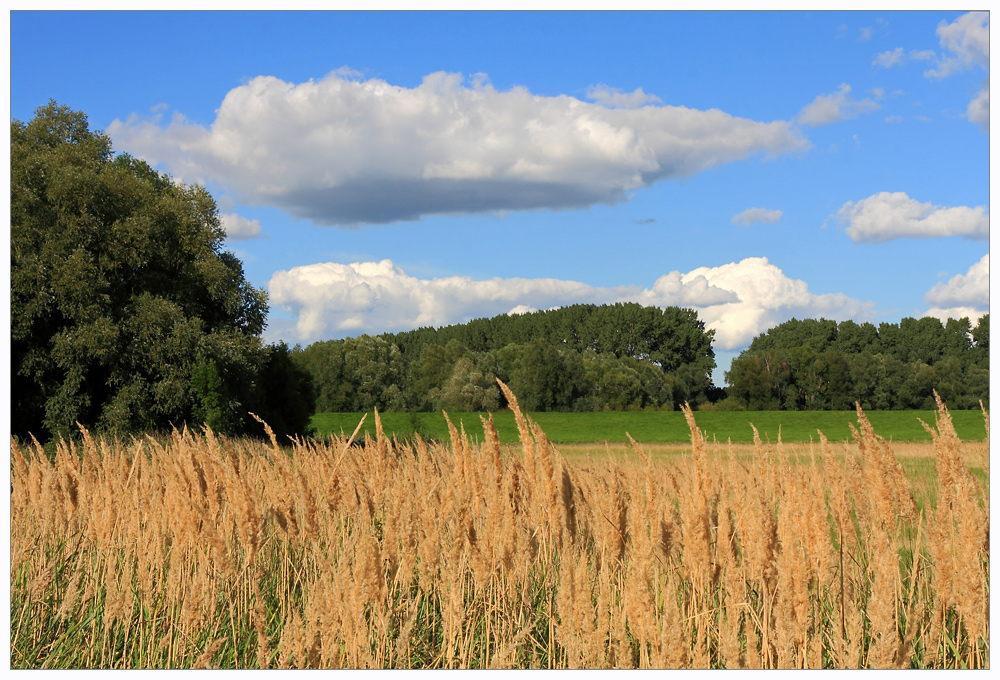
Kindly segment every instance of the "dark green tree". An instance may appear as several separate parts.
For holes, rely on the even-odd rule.
[[[609,353],[599,354],[590,350],[583,352],[582,358],[585,371],[586,392],[588,400],[588,410],[605,411],[620,411],[640,408],[643,403],[643,376],[625,361]],[[663,373],[657,369],[661,382],[663,381]]]
[[[213,198],[201,186],[182,186],[128,155],[115,157],[108,136],[90,129],[85,114],[51,102],[39,108],[31,122],[11,122],[11,309],[12,431],[22,437],[72,433],[77,422],[99,431],[130,432],[161,429],[201,417],[238,431],[245,426],[246,407],[254,397],[256,374],[265,358],[260,337],[267,312],[266,292],[247,283],[239,259],[222,249],[224,234]]]
[[[530,411],[571,410],[576,400],[584,395],[585,377],[585,369],[579,354],[573,350],[559,350],[544,338],[536,338],[525,346],[518,365],[512,374],[511,386],[523,410]]]
[[[988,409],[989,407],[989,370],[976,365],[968,367],[966,375],[966,388],[967,408],[979,408],[980,404]]]
[[[932,366],[921,362],[913,362],[908,368],[908,375],[899,388],[899,407],[903,409],[921,409],[926,410],[934,408],[933,392],[936,386],[937,376]]]
[[[458,361],[468,355],[469,351],[458,339],[453,338],[444,344],[431,344],[426,346],[411,370],[410,384],[411,400],[419,410],[437,410],[441,391],[444,385],[453,375]]]
[[[919,362],[925,364],[932,364],[945,356],[949,338],[941,321],[933,317],[925,317],[918,319],[907,317],[901,320],[899,325],[900,333],[903,343],[897,350],[899,358],[906,362]]]
[[[972,336],[975,346],[983,349],[988,352],[989,348],[989,312],[980,318],[975,329],[972,332]]]
[[[298,347],[292,350],[290,355],[294,363],[301,369],[310,375],[316,400],[315,407],[318,412],[348,412],[354,410],[356,386],[345,372],[345,361],[344,356],[345,340],[330,340],[313,343],[304,349]]]
[[[838,328],[835,321],[824,319],[805,319],[801,320],[794,318],[768,330],[765,334],[756,337],[751,343],[749,351],[772,349],[785,350],[803,347],[807,347],[816,352],[823,352],[830,348],[836,341]]]
[[[788,350],[789,363],[792,368],[792,381],[794,385],[794,408],[805,410],[845,410],[850,408],[853,403],[851,396],[852,388],[849,364],[843,354],[837,351],[815,352],[808,345]]]
[[[309,431],[310,418],[315,412],[316,399],[311,375],[293,361],[291,351],[283,341],[265,348],[265,358],[257,378],[257,392],[253,411],[262,417],[281,441],[292,435],[306,435]]]
[[[227,389],[218,371],[216,363],[213,359],[202,359],[192,368],[191,381],[191,391],[195,402],[191,412],[194,422],[203,423],[216,432],[228,432],[234,430],[240,416],[235,410]]]
[[[765,408],[824,409],[850,409],[857,400],[865,409],[895,409],[934,408],[933,391],[937,390],[952,408],[975,408],[980,400],[988,402],[988,318],[986,314],[973,329],[968,318],[950,319],[943,323],[934,317],[904,318],[897,324],[884,322],[876,328],[871,324],[845,321],[838,324],[825,320],[792,320],[780,324],[754,339],[750,346],[735,360],[727,378],[730,382],[729,395],[740,405],[758,404]],[[785,380],[775,381],[768,354],[783,356],[791,373],[783,397],[777,397]]]
[[[973,344],[972,327],[969,317],[958,319],[949,318],[944,325],[944,356],[958,358],[966,361]]]
[[[451,375],[436,392],[435,409],[457,412],[494,411],[499,409],[501,401],[501,392],[496,380],[496,370],[495,361],[487,354],[479,354],[475,356],[462,356],[455,363]]]
[[[353,387],[354,401],[346,411],[370,411],[376,408],[382,411],[406,411],[404,390],[405,386],[405,369],[400,351],[397,346],[381,337],[363,335],[356,338],[344,340],[344,378]]]
[[[791,368],[786,353],[778,350],[765,350],[752,353],[746,352],[735,358],[732,362],[730,370],[725,373],[725,378],[729,386],[729,394],[737,403],[745,405],[748,410],[783,410],[794,406],[794,397],[791,391]]]
[[[866,410],[890,410],[898,408],[898,393],[905,376],[905,365],[893,357],[880,354],[861,353],[849,356],[851,388],[850,396]]]
[[[835,348],[846,354],[850,355],[863,353],[876,354],[882,352],[877,328],[869,322],[858,324],[851,320],[846,320],[837,325]]]
[[[968,363],[977,367],[988,369],[989,363],[989,314],[987,313],[979,319],[977,325],[971,332],[973,345],[970,350]]]

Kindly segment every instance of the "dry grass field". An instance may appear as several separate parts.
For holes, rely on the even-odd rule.
[[[60,445],[53,461],[38,447],[11,446],[11,666],[15,668],[331,668],[335,667],[446,668],[980,668],[989,666],[988,452],[985,444],[962,446],[941,403],[931,444],[916,451],[878,438],[860,409],[854,445],[761,443],[738,447],[706,443],[688,410],[693,442],[685,449],[557,450],[507,395],[517,415],[521,446],[502,446],[489,419],[478,441],[453,430],[450,446],[387,440],[377,417],[375,438],[263,444],[183,431],[166,440],[97,441],[84,432],[82,442]]]

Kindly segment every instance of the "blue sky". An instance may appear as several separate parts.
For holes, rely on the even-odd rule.
[[[754,336],[789,318],[819,317],[894,322],[905,316],[977,316],[989,310],[989,19],[983,13],[891,12],[426,13],[108,12],[11,14],[11,118],[27,120],[50,99],[87,113],[92,127],[108,132],[116,150],[145,158],[180,181],[206,184],[218,201],[230,248],[242,258],[249,280],[270,292],[271,314],[265,339],[295,343],[461,322],[477,317],[584,302],[627,301],[693,307],[712,329],[721,372]]]

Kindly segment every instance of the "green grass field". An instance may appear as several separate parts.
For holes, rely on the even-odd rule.
[[[528,415],[539,424],[552,442],[566,444],[627,441],[626,432],[640,443],[681,443],[690,441],[690,433],[681,411],[657,412],[533,413]],[[818,429],[831,441],[851,440],[850,423],[858,423],[854,411],[804,411],[716,412],[708,411],[695,413],[696,422],[710,441],[714,438],[720,442],[751,443],[753,439],[751,424],[757,427],[762,439],[776,441],[780,430],[782,441],[790,443],[818,440]],[[872,411],[866,413],[877,434],[891,441],[930,441],[930,437],[920,424],[920,419],[932,426],[935,421],[935,411]],[[416,431],[426,439],[447,440],[450,436],[442,413],[387,413],[379,415],[388,436],[409,437]],[[313,416],[311,422],[317,438],[329,434],[352,433],[363,413],[320,413]],[[987,436],[982,411],[951,411],[956,431],[963,441],[983,440]],[[513,415],[510,411],[494,412],[494,419],[502,442],[517,442],[519,437]],[[456,428],[463,424],[467,433],[474,439],[483,432],[479,413],[449,413]],[[374,418],[369,414],[362,431],[374,435],[375,427]]]

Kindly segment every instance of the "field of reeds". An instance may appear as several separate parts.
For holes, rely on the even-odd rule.
[[[758,439],[750,450],[708,445],[690,410],[691,445],[682,457],[654,458],[633,442],[634,456],[567,461],[507,393],[519,427],[520,445],[501,445],[491,418],[483,420],[478,444],[452,426],[450,445],[388,439],[375,413],[376,436],[264,444],[184,430],[166,439],[96,440],[84,431],[79,442],[62,443],[50,459],[42,447],[11,444],[11,666],[15,668],[363,667],[642,668],[980,668],[989,666],[988,451],[979,476],[971,473],[943,403],[932,426],[935,476],[932,499],[916,497],[891,444],[877,435],[859,408],[853,446],[834,446],[822,438],[804,455]]]

